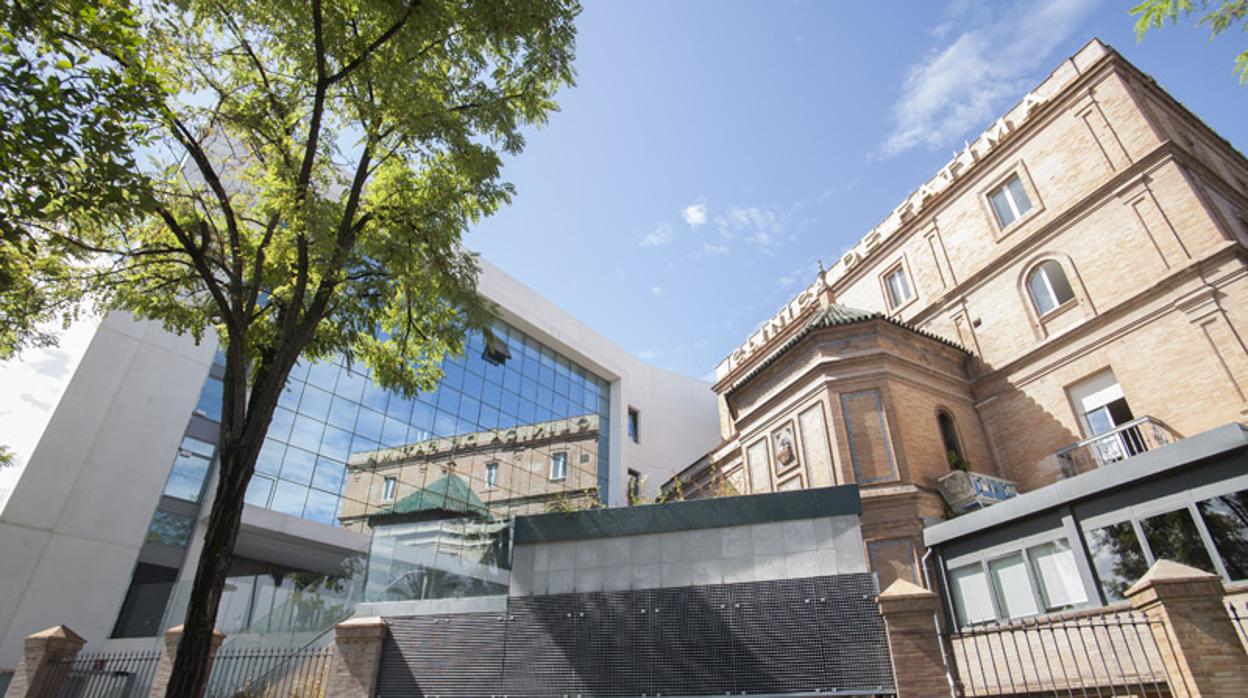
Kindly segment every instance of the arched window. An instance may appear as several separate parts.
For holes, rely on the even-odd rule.
[[[939,411],[937,415],[938,425],[943,444],[950,467],[956,469],[965,469],[965,460],[961,451],[955,427],[952,419],[945,411]]]
[[[1073,298],[1074,294],[1065,274],[1060,264],[1053,260],[1047,260],[1038,265],[1028,276],[1026,284],[1030,296],[1038,314],[1042,316]]]

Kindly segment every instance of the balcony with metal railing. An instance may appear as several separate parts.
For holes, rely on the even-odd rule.
[[[1107,432],[1093,436],[1057,451],[1056,456],[1061,468],[1062,477],[1067,478],[1152,450],[1179,440],[1183,437],[1163,422],[1150,416],[1143,416],[1124,423]]]

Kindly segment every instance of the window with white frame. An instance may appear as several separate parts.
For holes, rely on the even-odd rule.
[[[397,479],[393,477],[386,477],[383,482],[383,488],[382,497],[383,501],[392,501],[395,497],[397,486]]]
[[[950,569],[948,575],[950,595],[959,624],[966,625],[1032,616],[1042,612],[1060,611],[1087,605],[1088,598],[1073,550],[1065,538],[1042,543],[1017,551]]]
[[[904,265],[899,265],[885,274],[884,281],[890,308],[897,308],[909,301],[913,295]]]
[[[492,488],[497,486],[499,468],[499,464],[496,462],[491,462],[486,464],[486,488]]]
[[[1038,315],[1043,316],[1074,298],[1073,290],[1061,265],[1056,260],[1046,260],[1034,268],[1027,277],[1026,283],[1029,294]]]
[[[1015,173],[1006,182],[989,193],[989,199],[999,224],[1001,228],[1006,228],[1030,210],[1032,205],[1025,189],[1019,177]]]
[[[551,455],[550,468],[550,480],[562,480],[566,478],[567,474],[567,451],[556,452]]]
[[[954,607],[960,626],[988,622],[995,619],[995,613],[986,576],[981,565],[977,563],[950,570],[949,575],[950,588]]]

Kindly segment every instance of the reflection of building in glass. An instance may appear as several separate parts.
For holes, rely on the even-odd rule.
[[[447,474],[455,477],[497,517],[543,511],[556,500],[588,504],[597,500],[600,415],[587,415],[507,428],[472,432],[446,438],[430,439],[398,447],[351,454],[340,519],[344,526],[362,530],[367,518],[420,490]],[[387,497],[386,481],[398,483],[394,493]]]

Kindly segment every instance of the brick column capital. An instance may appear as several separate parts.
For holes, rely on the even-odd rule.
[[[1244,686],[1248,686],[1248,667],[1239,637],[1225,606],[1223,584],[1218,576],[1169,560],[1159,560],[1125,593],[1133,606],[1148,618],[1170,681],[1171,694],[1177,698],[1200,696],[1204,698],[1242,695]]]
[[[899,578],[877,597],[877,603],[885,623],[890,656],[898,698],[932,698],[952,695],[935,619],[939,603],[936,594]]]
[[[60,625],[29,635],[24,641],[23,656],[5,693],[6,698],[16,698],[27,696],[56,695],[66,676],[64,662],[75,657],[86,643],[84,639],[66,626]]]
[[[376,685],[383,644],[389,628],[383,618],[375,617],[350,618],[334,627],[335,641],[325,698],[344,698],[353,697],[373,698],[376,694]]]
[[[176,659],[180,642],[184,634],[184,629],[181,624],[167,629],[164,635],[164,650],[158,660],[149,694],[149,698],[164,698]],[[213,636],[210,648],[209,673],[216,653],[227,636],[214,627]]]

